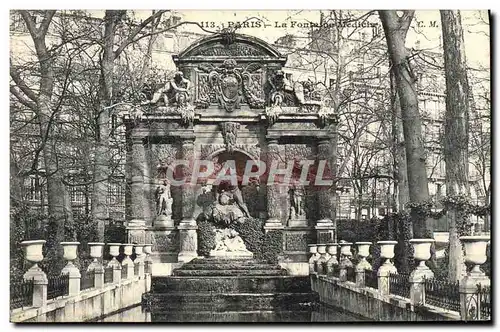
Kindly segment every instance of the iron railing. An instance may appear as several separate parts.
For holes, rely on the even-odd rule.
[[[392,272],[389,276],[389,293],[395,295],[400,296],[406,298],[410,298],[410,288],[409,275],[407,274],[392,274]]]
[[[491,319],[491,287],[487,286],[478,285],[478,293],[480,313],[481,314],[480,319],[484,320],[488,320]]]
[[[134,276],[138,276],[139,274],[139,263],[134,263]]]
[[[82,271],[81,273],[80,286],[80,290],[84,290],[92,288],[96,287],[95,286],[95,271],[93,270],[89,271]]]
[[[121,279],[123,280],[128,278],[128,267],[127,265],[123,265],[121,268]]]
[[[353,267],[347,267],[346,280],[355,283],[356,281],[356,277],[355,268]]]
[[[48,276],[47,297],[48,300],[56,298],[62,296],[68,295],[69,289],[69,274],[61,274],[63,275],[53,276]]]
[[[459,282],[450,282],[446,280],[441,280],[433,278],[431,279],[424,279],[425,297],[425,303],[441,308],[458,312],[460,312],[460,301]]]
[[[32,306],[33,293],[34,281],[32,280],[24,280],[19,282],[14,282],[10,284],[10,308],[11,310],[23,307],[28,307]]]
[[[110,267],[106,267],[104,270],[104,282],[105,284],[114,282],[113,281],[113,268],[111,265]]]
[[[378,282],[377,271],[367,270],[365,270],[365,287],[369,287],[374,289],[378,289]]]

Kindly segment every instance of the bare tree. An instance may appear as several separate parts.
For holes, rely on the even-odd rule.
[[[115,60],[119,58],[123,51],[130,45],[147,36],[141,33],[147,26],[152,25],[154,30],[158,24],[157,21],[165,11],[164,10],[155,12],[149,17],[136,26],[125,36],[118,36],[120,22],[126,18],[127,11],[123,10],[106,10],[104,21],[104,33],[102,45],[102,54],[100,63],[101,69],[100,78],[99,101],[99,107],[97,115],[97,120],[98,134],[96,144],[96,151],[94,169],[94,188],[92,198],[92,215],[98,226],[98,233],[100,240],[104,240],[104,231],[105,221],[108,217],[107,210],[107,203],[108,181],[110,174],[110,155],[109,140],[110,134],[109,125],[112,106],[116,101],[113,95],[113,85],[115,65]]]
[[[65,225],[72,224],[73,220],[71,205],[69,194],[63,182],[63,174],[60,168],[61,163],[58,156],[55,136],[57,132],[56,124],[58,112],[61,105],[55,102],[54,94],[55,84],[55,54],[58,48],[53,46],[50,50],[47,44],[48,31],[56,11],[50,10],[37,12],[24,10],[19,12],[22,17],[33,42],[40,76],[36,88],[30,86],[12,64],[10,74],[13,84],[10,88],[11,93],[17,98],[18,102],[27,107],[35,114],[40,138],[31,170],[36,171],[38,167],[38,158],[42,154],[47,184],[48,213],[54,222],[55,227],[53,236],[55,242],[65,241]],[[57,248],[50,248],[49,256],[57,256]],[[41,16],[41,22],[37,25],[35,16]]]
[[[418,107],[418,98],[415,83],[416,79],[411,67],[408,55],[408,51],[405,46],[405,41],[407,33],[414,15],[414,11],[404,10],[400,16],[395,10],[380,10],[379,14],[385,34],[388,47],[389,56],[391,61],[391,70],[393,71],[402,114],[403,130],[406,152],[407,167],[410,201],[416,203],[421,203],[429,200],[429,195],[425,161],[425,154],[424,145],[422,137],[422,123]],[[418,214],[416,209],[412,209],[411,213],[413,223],[414,237],[419,238],[431,238],[432,236],[430,225],[426,217]]]
[[[469,137],[469,112],[470,106],[469,87],[461,17],[459,11],[440,10],[443,36],[444,59],[446,83],[446,102],[444,154],[446,163],[446,192],[449,197],[460,195],[469,196],[469,184],[468,169],[469,157],[468,153]],[[447,211],[447,216],[449,227],[449,267],[448,276],[450,280],[459,280],[465,272],[465,267],[463,259],[463,251],[459,236],[459,228],[465,217],[455,206],[449,205]]]

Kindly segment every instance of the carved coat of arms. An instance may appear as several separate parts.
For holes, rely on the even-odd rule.
[[[216,93],[220,106],[224,108],[226,111],[231,112],[235,109],[240,109],[240,87],[242,83],[240,68],[236,68],[236,61],[232,59],[225,60],[222,66],[213,70],[209,74],[209,83]]]
[[[263,89],[258,80],[252,79],[251,72],[260,69],[261,65],[253,63],[249,65],[245,68],[237,67],[237,62],[233,59],[226,59],[220,67],[215,67],[209,64],[199,65],[201,70],[208,73],[208,83],[211,90],[215,92],[216,98],[220,107],[225,109],[228,113],[240,108],[240,102],[247,102],[253,108],[263,107],[265,101],[257,96],[258,91],[252,91]]]

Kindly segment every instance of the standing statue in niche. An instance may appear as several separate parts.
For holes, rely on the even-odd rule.
[[[172,211],[172,205],[173,199],[171,195],[170,189],[170,185],[167,180],[163,180],[161,185],[157,187],[155,192],[156,206],[156,214],[157,216],[155,222],[155,226],[160,226],[164,227],[173,226],[173,223],[171,219]]]
[[[290,196],[290,212],[289,217],[288,226],[296,227],[307,226],[307,222],[305,210],[305,191],[303,186],[294,186],[289,190]]]
[[[290,218],[293,219],[301,219],[305,217],[304,206],[304,188],[300,186],[297,186],[290,189],[291,196],[290,194],[291,199]]]

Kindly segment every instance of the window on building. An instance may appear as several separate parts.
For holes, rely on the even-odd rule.
[[[29,178],[29,186],[27,195],[27,199],[30,201],[40,201],[41,199],[41,190],[40,179],[38,176],[34,176]]]
[[[436,198],[438,201],[441,197],[442,189],[442,183],[436,183]]]
[[[292,73],[287,73],[286,72],[285,77],[288,81],[292,81],[293,75]]]
[[[329,88],[330,88],[334,87],[335,83],[335,79],[330,78],[329,81]]]

